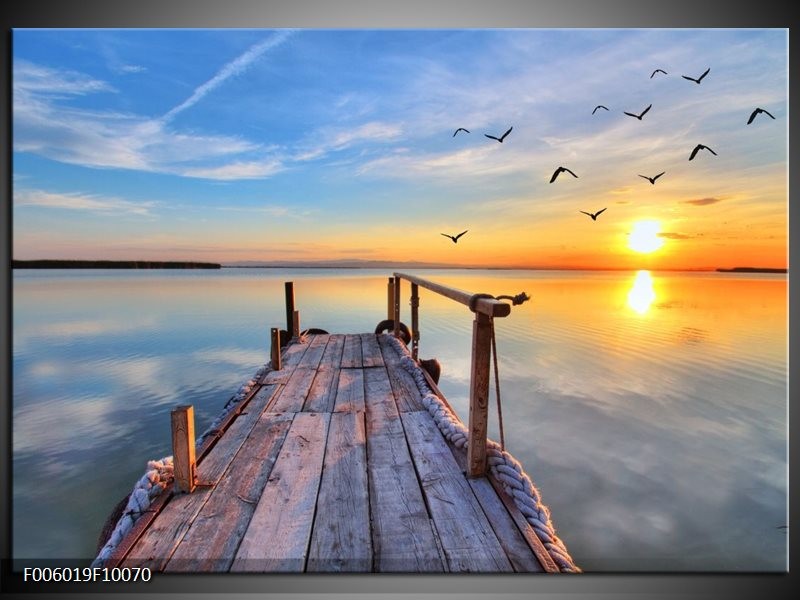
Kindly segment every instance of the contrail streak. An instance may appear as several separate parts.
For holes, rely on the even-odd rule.
[[[281,30],[270,38],[254,45],[241,55],[221,68],[217,74],[209,80],[198,87],[188,99],[165,114],[159,121],[168,122],[181,112],[194,105],[209,93],[214,90],[227,80],[242,73],[267,51],[281,44],[293,34],[294,30]]]

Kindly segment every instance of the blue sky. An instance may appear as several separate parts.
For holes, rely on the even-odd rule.
[[[768,266],[786,266],[788,33],[784,30],[14,30],[13,34],[13,257],[238,261],[371,259],[436,261],[475,265],[637,267],[644,258],[624,243],[637,220],[658,221],[665,249],[646,257],[647,266],[678,268],[725,266],[751,256]],[[713,147],[719,153],[686,160],[697,142]],[[548,183],[552,172],[562,164],[579,174]],[[471,230],[455,245],[439,233]],[[745,125],[756,106],[767,109],[776,120],[763,115]],[[654,108],[639,122],[622,111],[639,112],[651,103]],[[608,209],[595,223],[578,211]],[[654,186],[637,176],[667,172]],[[483,136],[497,135],[514,126],[502,145]],[[698,76],[712,68],[699,86],[680,75]],[[591,114],[598,103],[611,109]],[[458,126],[471,131],[452,136]],[[656,67],[668,72],[649,77]]]

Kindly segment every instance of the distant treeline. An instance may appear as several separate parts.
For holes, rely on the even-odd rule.
[[[100,260],[65,260],[46,259],[42,260],[12,260],[12,268],[62,269],[67,268],[73,268],[84,269],[88,268],[111,269],[220,269],[222,264],[201,262],[169,261],[122,261]]]
[[[789,269],[783,268],[770,268],[748,267],[737,267],[733,268],[718,268],[717,271],[720,272],[751,273],[787,273]]]

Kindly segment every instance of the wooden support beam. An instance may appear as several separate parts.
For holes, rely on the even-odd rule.
[[[486,471],[486,443],[488,424],[488,395],[490,375],[491,331],[492,324],[490,317],[482,313],[475,313],[473,324],[472,355],[469,413],[469,434],[467,458],[468,466],[468,476],[473,477],[482,477]]]
[[[276,371],[281,370],[281,360],[280,337],[280,332],[278,328],[271,328],[271,368]]]
[[[400,278],[395,275],[394,282],[394,328],[393,333],[395,337],[400,337],[400,330],[399,326],[400,322]]]
[[[294,331],[293,319],[295,312],[295,304],[293,282],[285,282],[285,298],[286,320],[286,331],[290,333]]]
[[[402,278],[451,299],[470,307],[473,312],[478,312],[495,317],[504,317],[509,315],[511,311],[511,305],[503,301],[484,297],[473,297],[477,295],[429,281],[412,275],[401,273],[394,273],[395,277]]]
[[[181,405],[171,410],[171,420],[174,473],[174,492],[181,492],[190,493],[194,490],[196,482],[195,439],[193,405]]]
[[[394,281],[395,281],[393,277],[388,277],[387,300],[387,319],[392,320],[394,319]]]
[[[300,338],[300,320],[299,311],[296,309],[293,313],[293,320],[291,332],[293,338]]]
[[[411,306],[411,320],[412,342],[412,356],[415,361],[418,359],[419,333],[419,300],[418,283],[411,283],[411,298],[410,302]]]

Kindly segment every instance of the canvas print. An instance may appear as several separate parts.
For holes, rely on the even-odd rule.
[[[71,577],[151,578],[166,573],[478,573],[785,572],[788,568],[788,254],[788,29],[524,29],[17,29],[13,31],[12,337],[12,555],[17,568],[42,577],[60,564]]]

